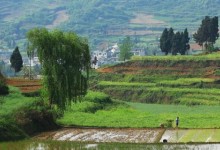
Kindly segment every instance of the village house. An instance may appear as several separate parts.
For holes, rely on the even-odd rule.
[[[119,59],[119,55],[120,51],[118,46],[117,43],[113,45],[114,46],[109,47],[104,50],[100,51],[102,50],[93,51],[91,54],[91,56],[92,62],[95,58],[96,56],[97,62],[96,64],[92,64],[91,68],[92,67],[93,68],[97,68],[103,65],[107,64],[111,64],[116,63]]]

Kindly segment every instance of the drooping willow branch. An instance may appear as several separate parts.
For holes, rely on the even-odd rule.
[[[56,30],[49,32],[47,29],[43,28],[41,29],[34,29],[28,32],[27,37],[32,46],[37,49],[37,53],[43,69],[44,81],[44,85],[47,90],[49,98],[49,105],[56,104],[62,109],[65,109],[67,105],[69,105],[72,101],[76,101],[76,98],[80,96],[85,95],[87,90],[87,85],[90,63],[90,57],[89,48],[88,44],[75,34],[70,32],[66,33]]]

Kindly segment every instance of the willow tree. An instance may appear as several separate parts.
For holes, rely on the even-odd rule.
[[[66,106],[71,104],[72,101],[76,101],[78,97],[86,94],[87,90],[87,86],[88,76],[90,65],[90,57],[89,48],[87,42],[79,37],[75,34],[70,32],[66,33],[62,32],[58,30],[50,31],[44,28],[37,28],[31,30],[27,33],[27,37],[32,47],[37,50],[37,54],[41,63],[43,71],[44,83],[45,89],[47,90],[49,102],[50,105],[56,104],[60,108],[64,110]]]

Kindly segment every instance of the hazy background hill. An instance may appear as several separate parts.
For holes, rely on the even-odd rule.
[[[119,42],[126,35],[130,35],[139,47],[156,46],[159,37],[165,27],[172,27],[176,30],[182,30],[187,27],[191,33],[195,32],[199,26],[203,17],[206,16],[220,16],[220,11],[219,6],[220,0],[158,0],[73,0],[22,0],[0,0],[0,48],[13,48],[18,44],[21,48],[25,46],[25,33],[30,29],[34,27],[46,27],[50,29],[57,28],[67,31],[73,31],[88,38],[93,49],[100,48],[107,43]]]

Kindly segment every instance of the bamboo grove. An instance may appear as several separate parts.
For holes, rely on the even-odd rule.
[[[48,95],[49,103],[52,107],[53,103],[63,110],[69,105],[70,105],[72,101],[74,102],[81,96],[86,94],[88,77],[90,65],[90,56],[88,43],[84,40],[75,34],[71,32],[66,33],[58,30],[50,31],[44,28],[38,28],[30,30],[27,34],[27,37],[32,47],[37,50],[37,53],[42,66],[43,71],[44,83],[45,88]]]

